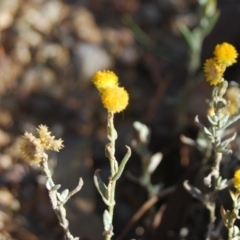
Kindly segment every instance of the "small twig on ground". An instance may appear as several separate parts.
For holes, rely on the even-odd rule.
[[[149,198],[140,208],[132,217],[119,235],[116,240],[122,240],[126,235],[132,227],[147,211],[160,199],[172,193],[176,190],[176,186],[172,186],[161,191],[160,193]]]

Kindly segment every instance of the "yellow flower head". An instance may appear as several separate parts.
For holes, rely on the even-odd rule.
[[[56,141],[54,136],[51,136],[51,132],[49,132],[47,126],[41,125],[37,128],[37,129],[39,136],[40,141],[44,149],[49,150],[57,151],[58,152],[62,147],[63,149],[63,141],[61,139],[57,140]]]
[[[232,102],[235,102],[233,101],[240,103],[240,89],[236,86],[231,86],[227,89],[226,94],[226,99]]]
[[[105,89],[110,87],[114,87],[118,85],[118,78],[116,74],[114,72],[106,70],[102,70],[104,71],[99,71],[96,73],[95,74],[92,80],[97,89],[101,92]]]
[[[228,114],[228,115],[232,116],[236,115],[239,111],[238,106],[236,102],[232,102],[230,101],[228,106],[226,108],[222,109],[222,113],[224,114]]]
[[[125,89],[121,87],[115,86],[116,87],[107,88],[102,92],[101,97],[102,102],[104,107],[110,111],[114,112],[120,112],[124,110],[127,106],[128,105],[129,97],[127,92]]]
[[[230,66],[231,65],[236,62],[236,60],[238,56],[238,54],[234,46],[228,43],[225,42],[221,44],[217,44],[214,51],[215,59],[218,63],[226,67]]]
[[[43,157],[43,152],[44,154],[43,148],[39,140],[40,139],[38,139],[30,133],[26,132],[23,137],[23,140],[21,144],[20,149],[24,157],[31,163],[37,163],[37,164],[41,162]]]
[[[206,81],[210,83],[210,85],[217,85],[224,80],[222,80],[222,79],[225,68],[224,68],[215,61],[215,59],[211,58],[212,59],[207,59],[204,65],[204,71],[206,79]]]
[[[234,86],[230,86],[227,90],[225,96],[229,103],[227,107],[223,109],[223,113],[226,113],[230,115],[231,116],[235,115],[239,112],[240,94],[240,89],[238,87]]]
[[[240,169],[236,170],[238,171],[235,171],[233,180],[233,184],[236,189],[236,190],[240,191]]]

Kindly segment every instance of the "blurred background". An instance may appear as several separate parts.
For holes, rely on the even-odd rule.
[[[93,183],[93,174],[96,169],[101,169],[101,177],[107,182],[109,174],[109,163],[104,154],[104,147],[107,142],[106,131],[107,112],[101,105],[99,94],[91,82],[92,77],[96,71],[106,69],[112,70],[119,76],[120,84],[129,92],[130,102],[127,110],[115,116],[115,126],[118,132],[116,155],[120,161],[126,150],[125,145],[131,146],[132,140],[136,137],[133,122],[139,121],[147,125],[152,132],[148,146],[150,153],[162,152],[164,158],[150,178],[153,183],[162,185],[161,191],[172,189],[145,210],[143,215],[132,223],[128,229],[124,230],[130,219],[150,197],[148,192],[128,175],[124,174],[117,184],[113,239],[185,239],[194,240],[203,239],[207,229],[208,213],[200,203],[192,198],[181,186],[184,179],[194,179],[201,161],[201,152],[183,144],[178,137],[183,134],[196,140],[198,130],[194,123],[194,117],[198,114],[204,121],[207,109],[206,99],[211,95],[211,88],[204,80],[202,66],[205,59],[211,57],[216,44],[229,41],[240,53],[240,2],[236,0],[220,0],[216,2],[211,0],[93,0],[0,0],[0,239],[33,240],[63,240],[63,232],[52,209],[41,173],[37,166],[29,166],[22,157],[19,148],[22,134],[26,131],[36,133],[36,127],[41,124],[46,125],[57,138],[63,138],[65,147],[57,154],[49,153],[54,180],[64,188],[74,189],[80,176],[84,181],[83,189],[69,200],[66,206],[72,234],[86,240],[101,240],[103,231],[102,216],[105,207]],[[136,177],[141,175],[141,163],[139,155],[134,151],[124,171]],[[238,63],[228,69],[225,74],[226,80],[240,82],[240,68]],[[194,33],[189,37],[186,33]],[[209,27],[208,32],[203,31]]]

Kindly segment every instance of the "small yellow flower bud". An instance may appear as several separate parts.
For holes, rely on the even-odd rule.
[[[235,171],[233,180],[233,184],[236,189],[236,190],[240,191],[240,169],[236,170],[238,171]]]
[[[128,105],[129,97],[127,92],[124,88],[116,86],[117,87],[114,87],[108,88],[103,91],[101,95],[101,99],[104,107],[110,111],[115,112],[120,112],[124,110],[127,106]]]
[[[204,71],[207,83],[208,81],[210,85],[217,85],[224,80],[222,79],[225,68],[224,68],[215,61],[215,59],[211,58],[212,59],[207,59],[204,65]]]
[[[225,67],[231,66],[234,63],[236,63],[236,60],[238,56],[238,54],[234,46],[228,43],[225,42],[221,44],[217,44],[214,51],[215,59],[217,62]]]
[[[118,78],[116,74],[114,72],[106,70],[102,70],[104,71],[99,71],[94,75],[93,80],[92,80],[97,89],[101,92],[107,88],[112,87],[114,87],[118,85]]]

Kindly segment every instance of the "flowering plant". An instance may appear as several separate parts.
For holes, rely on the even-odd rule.
[[[228,82],[224,79],[223,75],[227,67],[228,67],[235,63],[238,55],[236,49],[230,43],[224,43],[216,45],[213,58],[207,59],[204,65],[204,72],[206,77],[206,81],[215,86],[212,92],[212,97],[209,102],[211,111],[209,109],[207,117],[211,127],[205,127],[199,120],[197,115],[195,119],[195,122],[211,143],[214,151],[214,161],[209,174],[204,179],[204,183],[210,190],[209,194],[204,194],[197,188],[190,185],[187,180],[184,183],[185,188],[192,194],[192,196],[200,200],[210,212],[210,220],[206,239],[213,239],[216,234],[215,224],[216,218],[215,214],[217,194],[221,190],[229,186],[231,182],[221,176],[220,171],[220,167],[223,157],[223,155],[232,153],[232,151],[229,145],[236,137],[236,133],[224,140],[223,141],[223,136],[227,127],[228,127],[240,118],[239,114],[231,116],[233,112],[228,112],[227,109],[230,104],[224,97],[228,89]],[[233,212],[225,211],[223,207],[221,209],[222,217],[225,225],[229,231],[229,239],[239,239],[239,229],[233,224],[238,216],[239,202],[238,204],[239,191],[237,190],[236,194],[230,191],[234,204]],[[233,181],[235,188],[239,190],[240,176],[240,172],[236,172]]]

